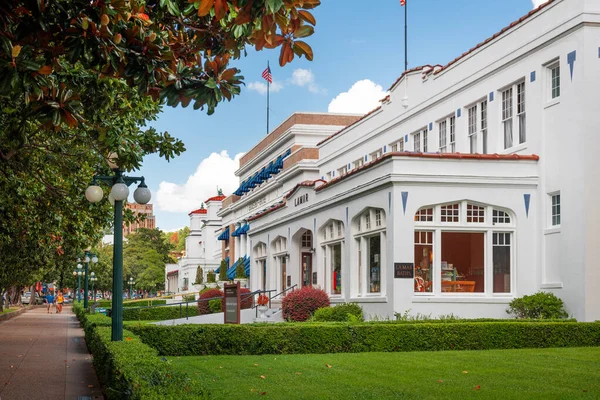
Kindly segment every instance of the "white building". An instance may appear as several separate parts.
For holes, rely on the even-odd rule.
[[[247,154],[240,164],[241,197],[230,197],[223,202],[224,251],[249,258],[251,289],[284,289],[290,286],[316,285],[326,290],[334,302],[359,302],[369,315],[390,316],[394,313],[451,314],[463,317],[503,317],[511,299],[542,290],[552,292],[564,300],[568,312],[578,320],[600,320],[600,250],[599,241],[600,212],[595,204],[600,195],[600,136],[597,131],[600,121],[600,0],[552,0],[447,64],[414,68],[402,74],[379,107],[355,122],[322,140],[312,149],[312,156],[286,163],[293,157],[299,134],[275,135],[277,140],[267,140],[276,130]],[[256,186],[247,180],[278,157],[289,152],[282,172]],[[239,237],[229,236],[247,223],[252,227]],[[321,135],[324,127],[317,127],[314,135]]]
[[[177,264],[166,264],[166,282],[165,287],[167,292],[180,293],[197,292],[200,288],[199,284],[195,286],[197,269],[200,265],[203,272],[203,279],[205,283],[208,272],[213,271],[219,266],[221,259],[221,250],[220,245],[217,241],[217,237],[221,228],[221,219],[217,214],[221,207],[221,203],[225,197],[219,190],[219,194],[206,200],[206,207],[202,204],[199,209],[190,212],[190,234],[186,239],[186,247],[184,255]]]

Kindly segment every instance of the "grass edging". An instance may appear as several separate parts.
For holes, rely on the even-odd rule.
[[[440,324],[380,324],[374,323],[352,324],[342,323],[255,325],[190,325],[168,326],[141,325],[128,327],[145,343],[158,350],[159,354],[172,356],[228,355],[293,354],[308,354],[409,351],[469,350],[600,346],[600,323],[556,322],[509,322],[450,323]]]
[[[81,305],[77,304],[72,307],[84,329],[87,346],[93,356],[93,364],[106,396],[108,400],[119,399],[205,399],[210,398],[208,392],[204,386],[192,381],[187,373],[175,371],[169,362],[158,357],[158,351],[142,342],[138,336],[128,330],[124,330],[124,340],[119,342],[111,342],[111,328],[105,325],[106,319],[90,318]],[[101,321],[98,325],[94,319]]]

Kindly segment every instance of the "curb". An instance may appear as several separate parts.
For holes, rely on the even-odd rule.
[[[0,314],[0,323],[11,319],[33,308],[35,306],[27,306],[15,311],[7,313]]]

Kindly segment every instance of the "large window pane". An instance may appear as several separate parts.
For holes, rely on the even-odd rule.
[[[369,252],[368,257],[369,266],[368,283],[368,289],[369,293],[380,293],[380,277],[381,249],[380,236],[379,235],[368,238],[368,248]]]
[[[493,233],[493,287],[494,293],[510,293],[510,265],[511,233]]]
[[[427,231],[415,231],[415,236],[414,240],[415,244],[414,251],[414,263],[415,267],[414,290],[416,292],[432,292],[433,288],[432,272],[433,270],[433,232]]]
[[[442,292],[484,292],[484,267],[485,263],[484,248],[484,233],[458,232],[442,232],[441,276],[442,284]]]
[[[332,287],[331,294],[341,294],[341,279],[342,275],[341,266],[341,244],[336,244],[331,247],[332,257],[332,263],[331,267],[332,271]]]

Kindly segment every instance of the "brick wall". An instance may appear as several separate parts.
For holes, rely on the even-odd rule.
[[[296,152],[297,153],[292,152],[292,154],[284,160],[283,167],[284,170],[290,167],[303,160],[311,159],[314,160],[318,159],[319,155],[319,151],[318,148],[303,148]]]
[[[333,125],[346,126],[361,118],[358,116],[334,115],[330,114],[309,114],[295,113],[286,120],[273,131],[269,134],[240,159],[240,168],[242,167],[255,157],[260,152],[278,139],[285,132],[295,124],[316,125]]]

